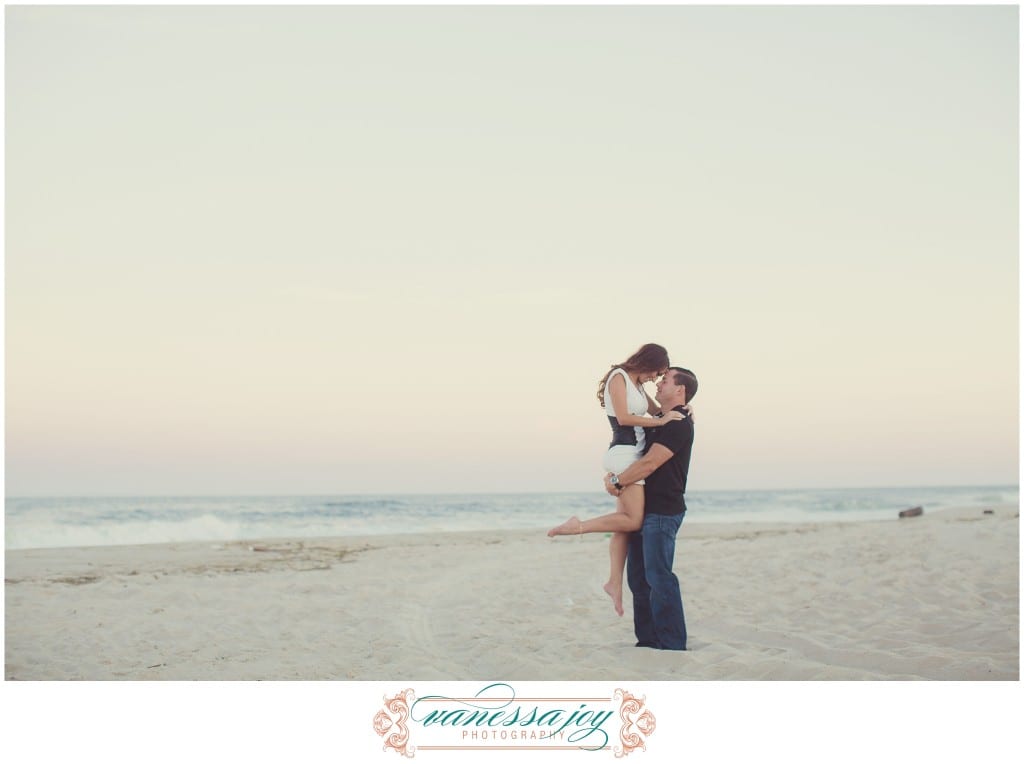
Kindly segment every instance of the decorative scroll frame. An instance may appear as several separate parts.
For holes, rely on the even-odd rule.
[[[390,698],[384,696],[385,708],[378,711],[373,720],[374,729],[384,740],[383,750],[393,749],[400,754],[408,758],[413,758],[416,750],[415,746],[410,745],[410,732],[406,723],[410,714],[410,705],[416,696],[412,689],[407,689]]]
[[[415,692],[410,688],[400,692],[391,697],[384,696],[384,708],[378,711],[373,720],[374,731],[384,740],[383,750],[392,749],[404,757],[413,758],[417,748],[410,744],[410,731],[407,725],[410,715],[410,707],[415,699]],[[614,690],[613,700],[620,700],[619,716],[623,724],[619,733],[620,744],[613,747],[615,758],[621,758],[638,749],[646,751],[646,742],[656,729],[656,720],[652,712],[645,707],[646,696],[637,697],[622,688]]]
[[[621,746],[614,746],[615,758],[622,758],[637,749],[646,750],[646,740],[656,729],[656,719],[649,709],[644,708],[646,696],[638,698],[627,691],[622,689],[616,689],[613,697],[621,700],[619,715],[622,722],[620,733]]]

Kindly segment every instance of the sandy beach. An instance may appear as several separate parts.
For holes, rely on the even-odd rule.
[[[988,515],[978,508],[925,513],[922,517],[891,521],[794,525],[684,524],[677,547],[676,571],[682,582],[691,649],[684,654],[634,648],[628,596],[626,618],[617,617],[601,588],[607,568],[605,535],[546,539],[543,530],[418,535],[20,550],[6,552],[6,678],[16,680],[340,680],[517,679],[770,680],[861,679],[1015,680],[1019,677],[1019,574],[1018,507],[998,506]]]

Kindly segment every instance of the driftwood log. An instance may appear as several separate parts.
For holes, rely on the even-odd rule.
[[[899,517],[902,518],[915,517],[923,514],[923,508],[919,506],[899,511]]]

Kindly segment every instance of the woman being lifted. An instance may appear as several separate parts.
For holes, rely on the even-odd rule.
[[[612,366],[599,383],[597,395],[611,426],[613,437],[603,461],[604,472],[620,473],[643,456],[646,443],[644,428],[656,427],[684,418],[678,411],[668,411],[663,417],[659,405],[649,397],[642,385],[664,374],[670,365],[667,350],[654,343],[644,345],[624,362]],[[644,513],[644,489],[642,480],[622,489],[617,500],[616,512],[582,521],[575,516],[548,531],[548,536],[569,535],[598,532],[613,532],[609,549],[610,561],[610,578],[603,588],[612,599],[617,615],[623,615],[622,597],[623,573],[627,555],[629,533],[641,529]]]

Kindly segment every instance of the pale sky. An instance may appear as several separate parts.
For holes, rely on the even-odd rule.
[[[690,490],[1018,483],[1018,10],[1004,7],[227,7],[8,7],[6,13],[6,485],[7,495],[380,493],[598,490],[609,427],[594,397],[598,377],[645,342],[659,342],[700,378]]]

